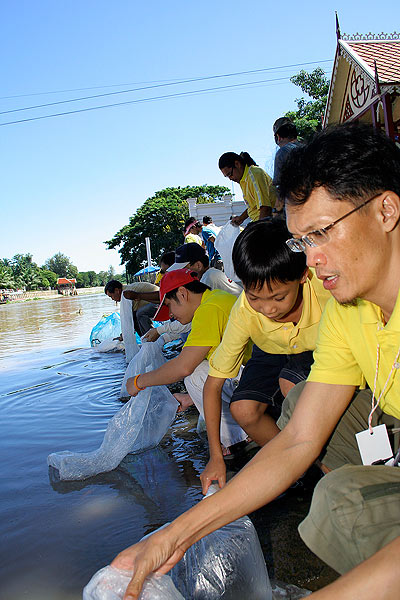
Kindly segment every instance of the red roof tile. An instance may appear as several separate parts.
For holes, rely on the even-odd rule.
[[[58,278],[57,281],[57,285],[71,285],[76,283],[76,279]]]
[[[356,42],[352,41],[347,42],[355,54],[362,58],[374,72],[374,59],[377,64],[378,74],[380,82],[387,83],[400,82],[400,40],[396,41],[390,41]]]

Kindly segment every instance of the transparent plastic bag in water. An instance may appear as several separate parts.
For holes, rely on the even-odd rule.
[[[103,341],[112,339],[121,335],[121,321],[119,313],[115,312],[108,316],[103,316],[102,318],[93,328],[90,335],[90,343],[92,347],[99,345]]]
[[[58,469],[61,480],[80,480],[115,469],[128,453],[137,453],[157,445],[165,434],[174,419],[178,405],[176,400],[165,386],[147,388],[128,401],[109,422],[100,448],[92,452],[82,453],[75,453],[68,451],[58,452],[50,454],[47,459],[48,465]],[[143,343],[141,349],[135,357],[136,373],[141,373],[155,369],[165,362],[162,352],[162,345],[156,343]]]
[[[312,594],[312,592],[308,590],[302,589],[292,584],[286,584],[282,582],[278,581],[271,581],[272,589],[272,600],[301,600]]]
[[[186,599],[197,600],[236,600],[240,599],[259,600],[272,600],[272,593],[267,570],[258,537],[253,525],[248,517],[243,517],[210,534],[189,548],[182,559],[170,572],[171,577],[176,587]]]
[[[233,281],[239,281],[239,280],[234,270],[232,259],[232,252],[233,246],[241,230],[238,226],[234,226],[230,221],[222,227],[215,240],[214,245],[222,259],[226,276]]]
[[[83,600],[122,600],[125,591],[132,576],[132,572],[124,571],[107,566],[97,572],[92,578],[83,591]],[[138,600],[185,600],[176,589],[170,577],[166,575],[153,575],[146,580]]]

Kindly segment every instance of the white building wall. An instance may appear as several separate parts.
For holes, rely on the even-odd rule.
[[[189,215],[194,217],[202,222],[203,217],[207,215],[212,217],[214,223],[218,226],[223,226],[229,221],[232,216],[242,214],[247,207],[244,201],[232,201],[232,194],[224,194],[222,201],[208,204],[197,204],[197,198],[191,198],[187,199],[189,207]]]

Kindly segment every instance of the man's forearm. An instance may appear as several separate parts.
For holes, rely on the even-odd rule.
[[[220,439],[221,405],[222,400],[221,397],[222,389],[225,379],[220,379],[208,376],[203,391],[203,404],[210,454],[210,458],[214,458],[216,456],[222,456]]]
[[[261,219],[269,217],[272,213],[272,209],[270,206],[266,206],[262,205],[260,208],[260,214],[259,218]]]
[[[291,439],[284,430],[275,438],[260,450],[256,456],[226,486],[209,498],[207,498],[176,519],[170,526],[171,532],[179,541],[179,545],[186,549],[196,541],[213,531],[259,508],[274,499],[282,493],[295,481],[299,478],[318,455],[319,451],[318,446],[305,443],[293,444]]]

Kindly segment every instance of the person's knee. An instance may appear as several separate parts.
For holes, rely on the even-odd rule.
[[[245,429],[246,426],[250,426],[257,422],[259,418],[259,416],[265,412],[266,406],[261,404],[258,407],[256,403],[251,402],[247,400],[239,400],[231,403],[230,407],[231,413],[235,420]]]
[[[306,381],[304,381],[299,383],[290,389],[287,394],[283,402],[281,415],[277,422],[277,426],[282,430],[286,426],[290,419],[293,413],[296,406],[298,400],[304,388]]]

